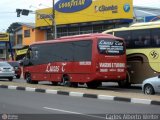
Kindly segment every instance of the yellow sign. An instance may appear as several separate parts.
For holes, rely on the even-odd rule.
[[[74,1],[75,2],[69,2],[69,0],[62,0],[55,4],[55,20],[57,25],[69,24],[76,23],[90,22],[110,20],[123,19],[133,19],[133,1],[131,0],[100,0],[92,1],[91,3],[87,3],[89,1],[85,0],[81,1],[81,3],[84,3],[79,5],[79,4]],[[48,8],[46,9],[42,9],[37,11],[36,20],[36,27],[38,27],[52,25],[52,18],[51,20],[52,14],[52,8]],[[87,4],[89,5],[87,6],[86,4]]]
[[[0,33],[0,41],[9,41],[9,34],[7,33]]]
[[[16,50],[16,55],[19,55],[26,54],[28,49],[24,49],[20,50]]]

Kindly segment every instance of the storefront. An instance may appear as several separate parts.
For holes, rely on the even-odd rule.
[[[11,44],[10,39],[9,33],[0,33],[0,60],[14,59],[13,58],[13,53]]]
[[[67,0],[59,0],[55,5],[55,18],[57,30],[57,35],[58,37],[72,35],[87,33],[94,33],[101,32],[108,29],[120,27],[124,26],[128,26],[133,20],[133,5],[132,0],[108,0],[110,1],[102,0],[93,0],[95,1],[89,0],[71,0],[73,1]],[[48,8],[46,9],[37,10],[36,21],[36,28],[47,31],[46,32],[46,39],[51,39],[55,33],[51,30],[53,29],[52,8]]]

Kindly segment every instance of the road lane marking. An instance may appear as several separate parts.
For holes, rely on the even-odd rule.
[[[74,114],[86,116],[91,117],[102,119],[105,119],[105,117],[96,116],[92,115],[88,115],[83,113],[81,113],[70,111],[59,109],[47,107],[43,107],[43,108],[48,110],[57,111],[65,113]]]

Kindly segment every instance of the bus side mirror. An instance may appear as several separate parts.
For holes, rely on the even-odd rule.
[[[160,75],[158,75],[158,78],[160,78]]]

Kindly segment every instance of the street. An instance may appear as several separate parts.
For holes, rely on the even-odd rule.
[[[160,108],[159,106],[150,105],[134,104],[121,102],[107,101],[100,100],[87,98],[82,98],[72,97],[60,95],[53,95],[41,93],[30,92],[13,90],[4,89],[0,89],[0,113],[3,114],[5,113],[10,114],[51,114],[58,118],[60,117],[64,119],[76,119],[85,119],[89,120],[100,119],[105,119],[107,113],[108,114],[155,114],[159,114]],[[70,117],[65,117],[65,116],[69,116]]]

